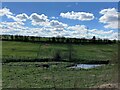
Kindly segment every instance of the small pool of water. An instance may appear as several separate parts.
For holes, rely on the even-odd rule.
[[[87,69],[94,68],[102,65],[98,64],[78,64],[69,68],[80,68]]]

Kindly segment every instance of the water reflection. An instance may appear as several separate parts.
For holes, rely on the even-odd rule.
[[[94,68],[102,65],[98,64],[78,64],[69,68],[80,68],[87,69]]]

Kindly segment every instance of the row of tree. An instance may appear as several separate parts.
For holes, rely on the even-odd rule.
[[[119,42],[116,40],[103,39],[97,38],[97,40],[95,36],[92,36],[94,37],[90,39],[82,38],[72,38],[58,37],[43,37],[31,36],[27,36],[13,35],[0,35],[1,40],[8,41],[18,41],[33,42],[40,42],[55,43],[68,43],[83,44],[91,44],[89,43],[94,44],[110,44]]]

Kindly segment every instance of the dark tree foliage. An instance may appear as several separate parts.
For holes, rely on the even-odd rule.
[[[56,42],[55,37],[52,37],[52,42],[55,43]]]
[[[94,36],[92,36],[94,37],[90,39],[82,38],[72,38],[58,37],[45,37],[31,36],[27,36],[13,35],[1,35],[1,39],[3,40],[10,41],[18,41],[33,42],[38,42],[53,43],[64,43],[69,44],[67,43],[81,44],[110,44],[120,42],[116,40],[103,39],[97,38]]]
[[[96,43],[96,37],[94,35],[92,39],[93,43]]]
[[[60,51],[58,49],[55,53],[54,57],[52,58],[56,61],[60,61],[61,59]]]

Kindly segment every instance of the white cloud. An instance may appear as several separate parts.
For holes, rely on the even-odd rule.
[[[103,17],[102,15],[99,19],[99,22],[106,24],[104,27],[106,28],[117,29],[118,27],[118,14],[119,14],[115,8],[107,8],[109,9],[104,9],[99,12],[99,13],[103,15]]]
[[[40,15],[36,13],[34,13],[30,15],[29,19],[32,20],[32,25],[37,25],[44,26],[49,25],[49,21],[47,16],[43,14]]]
[[[53,19],[55,19],[55,17],[50,17]]]
[[[5,15],[8,16],[6,17],[15,21],[19,21],[18,20],[15,16],[11,15]]]
[[[36,13],[32,13],[34,14],[31,14],[30,19],[36,22],[44,22],[49,21],[47,16],[46,16],[43,14],[40,15]]]
[[[86,37],[87,27],[84,25],[77,25],[73,26],[69,26],[67,29],[71,31],[73,35],[74,38],[76,36],[80,38]]]
[[[88,31],[91,33],[92,33],[92,32],[96,34],[105,34],[103,35],[111,34],[115,31],[111,30],[107,31],[101,30],[93,29]]]
[[[60,14],[61,17],[70,19],[84,21],[93,20],[94,19],[94,15],[91,13],[81,12],[77,12],[71,11],[73,12],[61,13]]]
[[[5,8],[1,9],[0,10],[0,16],[9,15],[13,15],[12,11],[11,13],[9,9]]]
[[[29,16],[25,13],[20,14],[16,15],[10,12],[10,10],[6,8],[4,8],[0,10],[0,12],[3,12],[2,14],[0,13],[0,16],[7,16],[7,18],[10,18],[14,20],[15,21],[9,22],[0,22],[0,29],[2,29],[0,33],[0,34],[4,34],[21,35],[35,36],[48,37],[52,37],[61,36],[73,38],[81,38],[89,36],[89,38],[92,38],[94,36],[101,38],[118,39],[118,33],[112,30],[107,31],[103,30],[99,30],[95,29],[90,30],[84,25],[78,25],[70,26],[64,23],[57,20],[49,20],[47,15],[42,14],[40,15],[36,13],[34,13]],[[115,19],[119,18],[115,15],[117,15],[117,13],[115,9],[104,9],[103,11],[102,9],[100,13],[103,14],[103,15],[100,20],[103,23],[108,24],[104,27],[109,27],[115,24],[116,24],[117,20]],[[67,13],[63,13],[63,16],[70,19],[81,20],[89,20],[95,17],[91,14],[90,16],[90,13],[78,12],[69,12]],[[27,27],[26,23],[25,21],[27,20],[33,24],[31,25],[36,25],[33,27]],[[111,23],[111,21],[113,22],[115,23]]]
[[[17,22],[1,22],[0,24],[1,28],[0,26],[1,32],[3,34],[13,34],[14,35],[21,31],[28,29],[28,28],[23,26],[23,23]]]
[[[24,25],[23,21],[27,21],[25,20],[29,18],[28,17],[25,13],[19,14],[15,16],[15,14],[14,14],[7,8],[2,8],[4,9],[0,9],[0,16],[5,16],[9,19],[11,19],[15,21],[13,22],[9,22],[11,23],[7,22],[6,21],[6,25],[10,26],[10,23],[12,27],[12,25],[15,26],[15,24],[17,28],[18,24]],[[3,21],[4,25],[5,25],[5,23]]]
[[[19,19],[19,21],[25,21],[29,18],[27,14],[24,13],[20,14],[19,14],[15,17]]]
[[[52,37],[61,36],[73,38],[81,38],[85,37],[85,39],[88,35],[88,38],[93,38],[91,37],[96,36],[98,38],[102,38],[102,39],[106,38],[111,39],[118,39],[118,33],[113,31],[113,30],[106,31],[102,30],[93,29],[91,30],[87,29],[85,25],[81,25],[69,26],[65,28],[58,28],[50,27],[32,28],[26,27],[17,22],[1,22],[0,24],[0,28],[2,25],[2,34],[6,34],[21,35],[35,36],[48,37]],[[87,32],[88,30],[88,34]]]
[[[111,34],[108,38],[112,40],[116,39],[116,40],[120,39],[118,37],[118,32],[115,32]]]
[[[82,31],[86,31],[87,27],[84,25],[77,25],[73,26],[69,26],[68,28],[69,30]]]
[[[0,10],[0,16],[7,16],[7,18],[10,18],[16,21],[16,17],[14,15],[10,10],[11,9],[5,8],[1,9]]]
[[[106,39],[104,38],[113,40],[114,39],[118,39],[118,32],[114,31],[115,30],[110,30],[106,31],[104,30],[92,29],[93,30],[88,30],[88,36],[91,37],[96,36],[97,38]]]
[[[2,26],[2,28],[9,28],[7,29],[11,28],[13,29],[23,27],[25,26],[23,26],[24,24],[20,22],[2,22],[0,23]]]
[[[56,17],[52,16],[52,17],[49,18],[51,19],[58,19],[58,17]]]
[[[50,20],[50,26],[56,28],[64,28],[68,26],[68,25],[63,23],[56,20],[52,20],[51,22]]]
[[[61,22],[60,22],[57,20],[51,20],[51,21],[47,18],[49,17],[43,14],[39,15],[36,13],[34,13],[30,15],[29,19],[32,21],[32,25],[35,25],[36,27],[36,25],[45,27],[49,27],[58,29],[59,28],[63,28],[67,27],[67,24],[65,24]],[[54,16],[54,18],[55,18],[55,17]]]
[[[116,39],[118,39],[118,33],[116,31],[112,30],[104,31],[106,30],[91,29],[93,30],[87,29],[88,28],[84,25],[77,25],[73,26],[69,26],[67,29],[71,32],[68,32],[72,34],[70,34],[71,36],[69,37],[83,38],[83,37],[88,38],[92,38],[93,36],[97,36],[95,37],[104,39],[106,38],[107,39],[113,39],[111,40]]]

